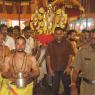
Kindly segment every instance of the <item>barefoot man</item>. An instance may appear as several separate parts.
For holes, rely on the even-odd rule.
[[[4,64],[3,66],[2,75],[7,81],[5,88],[3,87],[2,91],[1,89],[1,93],[0,95],[33,95],[33,90],[32,92],[33,86],[33,79],[37,77],[39,75],[39,71],[36,60],[35,59],[33,56],[26,53],[25,53],[24,49],[25,51],[26,42],[25,38],[24,38],[20,36],[20,37],[17,38],[15,42],[16,51],[5,58]],[[21,78],[23,81],[23,78],[25,83],[23,83],[27,85],[26,86],[21,88],[20,86],[19,88],[19,80],[17,84],[17,79],[20,80],[19,78]]]

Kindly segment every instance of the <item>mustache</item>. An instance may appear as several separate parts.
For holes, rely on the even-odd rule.
[[[24,52],[24,50],[15,50],[18,52]]]

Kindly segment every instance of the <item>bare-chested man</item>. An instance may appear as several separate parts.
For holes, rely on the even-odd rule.
[[[0,32],[0,69],[2,69],[3,62],[5,58],[10,52],[9,48],[3,44],[4,38],[3,34]]]
[[[34,78],[38,76],[39,75],[39,71],[36,60],[33,56],[28,54],[24,52],[26,44],[26,42],[25,38],[20,36],[20,37],[17,38],[15,42],[16,51],[9,56],[6,57],[5,60],[3,68],[2,75],[10,81],[11,89],[13,89],[13,91],[7,91],[9,92],[7,93],[12,92],[12,94],[10,93],[9,95],[32,95],[32,92],[33,82],[30,81],[31,78]],[[27,84],[27,86],[26,87],[22,89],[18,88],[14,85],[16,85],[16,80],[18,77],[19,72],[22,72],[23,75],[26,80]],[[15,92],[16,94],[13,93]],[[5,93],[3,94],[5,95]],[[10,89],[10,86],[9,87]]]

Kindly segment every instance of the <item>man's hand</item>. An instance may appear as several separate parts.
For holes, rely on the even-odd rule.
[[[77,90],[76,85],[72,85],[71,88],[71,95],[77,95]]]
[[[71,68],[69,67],[67,67],[64,71],[65,74],[69,75],[71,71]]]
[[[53,70],[51,69],[50,68],[48,74],[51,76],[55,75],[54,74]]]

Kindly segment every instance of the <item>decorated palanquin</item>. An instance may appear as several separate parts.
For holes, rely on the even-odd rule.
[[[79,1],[80,0],[53,0],[49,3],[46,4],[46,2],[44,2],[45,4],[47,6],[43,6],[44,4],[42,2],[44,1],[42,0],[41,4],[39,4],[41,3],[37,4],[42,6],[38,7],[34,13],[32,14],[30,24],[33,31],[37,34],[47,34],[45,35],[53,34],[55,27],[62,27],[62,28],[66,27],[67,23],[69,23],[69,19],[72,17],[79,17],[84,10],[82,6]],[[41,1],[41,0],[37,0],[40,1]]]
[[[67,23],[67,15],[64,10],[64,8],[60,8],[55,11],[54,10],[51,5],[49,5],[47,11],[45,11],[43,7],[39,8],[39,10],[35,10],[37,11],[32,15],[30,25],[31,25],[31,29],[38,34],[53,34],[55,27],[60,27],[64,28],[66,23]]]

